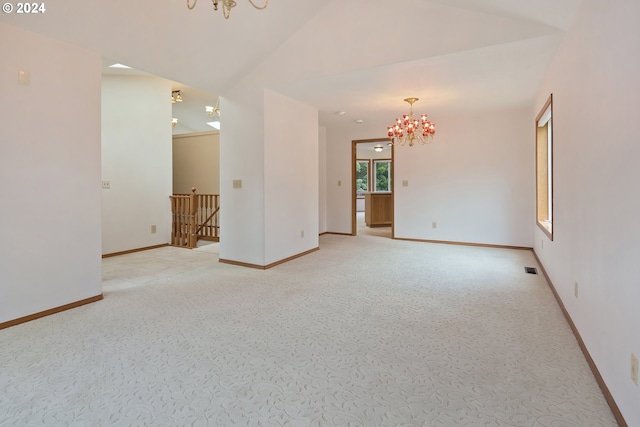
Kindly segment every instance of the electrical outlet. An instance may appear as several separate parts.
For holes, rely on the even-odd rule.
[[[339,185],[337,186],[341,186],[341,180],[338,180],[337,184]]]
[[[631,378],[637,387],[638,385],[638,358],[632,352],[631,357]]]
[[[154,234],[157,232],[157,228],[156,225],[151,225],[151,233]]]
[[[110,189],[110,181],[102,181],[102,188],[105,189]]]
[[[575,298],[578,298],[578,294],[579,286],[577,281],[575,282],[574,283],[574,292]]]
[[[432,222],[432,228],[435,229],[437,228],[437,222]]]
[[[541,249],[544,248],[544,240],[541,240]]]
[[[301,230],[300,235],[301,233],[301,238],[304,238],[304,230]]]

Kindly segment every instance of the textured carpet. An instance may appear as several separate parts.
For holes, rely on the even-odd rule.
[[[531,252],[525,251],[395,241],[375,234],[363,232],[356,237],[327,235],[320,238],[321,250],[265,271],[218,263],[218,243],[191,250],[168,247],[103,260],[105,300],[0,331],[0,426],[586,426],[616,426],[614,420],[580,350],[543,277],[524,273],[524,266],[537,266]]]

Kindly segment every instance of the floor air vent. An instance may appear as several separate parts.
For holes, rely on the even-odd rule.
[[[537,269],[533,267],[524,267],[526,273],[531,274],[538,274],[537,271]]]

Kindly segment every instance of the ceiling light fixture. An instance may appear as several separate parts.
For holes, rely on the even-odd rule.
[[[223,12],[225,19],[229,19],[231,9],[236,6],[236,1],[232,0],[212,0],[214,10],[218,11],[218,6],[221,2],[222,6]],[[265,9],[268,5],[269,0],[265,0],[264,6],[259,6],[255,4],[252,0],[249,1],[253,7],[260,10]],[[197,0],[193,0],[193,5],[190,0],[187,0],[187,6],[190,10],[194,8],[197,4]]]
[[[179,90],[173,90],[172,92],[171,101],[173,103],[180,102],[184,101],[183,100],[181,96],[181,91]]]
[[[220,98],[218,97],[215,107],[209,106],[205,106],[205,110],[207,114],[211,117],[217,116],[218,117],[220,116],[220,112],[219,107]]]
[[[422,114],[419,120],[413,118],[413,112],[412,105],[420,99],[413,97],[403,99],[410,104],[410,113],[403,115],[402,119],[396,119],[395,125],[388,127],[388,135],[393,145],[405,145],[407,142],[409,146],[413,146],[416,140],[422,144],[431,142],[435,133],[435,124],[429,121],[426,114]]]
[[[216,129],[216,130],[220,130],[220,111],[219,107],[220,97],[218,97],[215,107],[209,106],[205,106],[205,111],[207,112],[208,116],[212,117],[214,120],[206,123],[208,125]]]
[[[379,145],[373,147],[373,150],[377,152],[381,152],[383,151],[383,147]]]

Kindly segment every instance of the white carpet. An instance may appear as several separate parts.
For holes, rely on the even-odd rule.
[[[0,331],[0,426],[581,426],[616,426],[615,421],[562,314],[543,277],[525,274],[523,266],[537,266],[531,252],[525,251],[406,242],[360,233],[358,237],[322,235],[320,251],[265,271],[218,263],[217,243],[192,250],[168,247],[103,260],[105,300]]]

